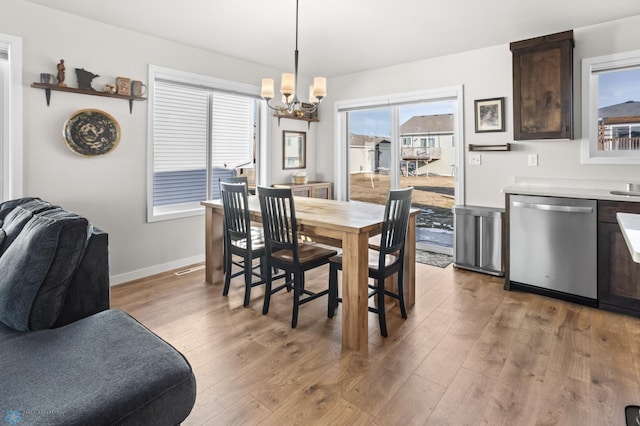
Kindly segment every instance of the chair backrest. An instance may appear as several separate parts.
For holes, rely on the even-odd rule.
[[[294,259],[294,263],[299,263],[298,252],[297,225],[292,190],[289,188],[276,188],[258,187],[258,192],[265,238],[265,244],[267,251],[267,256],[280,249],[292,250]]]
[[[403,189],[393,190],[389,190],[386,202],[383,225],[380,244],[381,262],[384,262],[384,256],[388,254],[399,252],[402,259],[403,255],[409,219],[413,187]]]
[[[246,239],[247,248],[251,250],[251,225],[249,212],[247,208],[248,202],[248,191],[246,183],[224,183],[221,178],[220,186],[221,198],[223,203],[224,213],[225,232],[230,236],[231,240]]]
[[[228,176],[230,177],[223,177],[219,178],[219,184],[226,183],[243,183],[248,186],[248,178],[245,176],[236,176],[232,177]]]

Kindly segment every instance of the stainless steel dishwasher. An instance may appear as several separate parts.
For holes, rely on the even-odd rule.
[[[597,304],[597,204],[596,200],[534,196],[513,195],[509,196],[509,251],[510,259],[509,278],[511,287],[523,289],[585,304],[593,305]]]

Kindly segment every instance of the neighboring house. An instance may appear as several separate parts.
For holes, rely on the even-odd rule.
[[[598,145],[598,150],[603,151],[619,151],[630,150],[635,151],[640,150],[640,102],[634,101],[628,101],[623,103],[601,108],[598,111],[598,126],[599,130]]]
[[[438,114],[436,115],[414,116],[400,126],[400,136],[402,148],[401,156],[406,165],[406,169],[409,174],[424,175],[430,174],[443,175],[451,175],[452,167],[455,162],[454,135],[454,114]]]
[[[374,172],[388,172],[391,163],[390,156],[390,144],[389,138],[352,134],[350,135],[349,166],[350,173],[354,173],[365,172],[369,173]]]
[[[455,161],[454,138],[453,131],[454,121],[453,114],[436,114],[438,115],[416,116],[412,117],[400,126],[401,154],[401,170],[403,175],[425,175],[429,174],[446,175],[451,175],[451,168]],[[390,168],[391,162],[390,148],[391,144],[388,138],[382,137],[350,134],[350,173],[367,172],[387,173]]]

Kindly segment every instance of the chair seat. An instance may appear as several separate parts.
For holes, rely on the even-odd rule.
[[[378,269],[379,261],[379,257],[380,253],[376,250],[368,249],[368,269],[375,271]],[[388,267],[394,264],[398,260],[398,256],[390,254],[385,256],[385,267]],[[329,258],[330,262],[342,265],[343,259],[342,254],[340,254]]]
[[[299,259],[301,265],[315,261],[319,259],[328,258],[337,255],[337,251],[311,244],[303,243],[299,243]],[[273,253],[273,257],[288,263],[293,263],[293,251],[284,249]]]
[[[261,228],[259,231],[261,232],[255,232],[252,226],[251,236],[251,240],[252,250],[259,250],[265,248],[265,244],[264,235]],[[241,239],[238,239],[231,242],[231,244],[235,246],[244,250],[247,249],[247,241],[246,237]]]

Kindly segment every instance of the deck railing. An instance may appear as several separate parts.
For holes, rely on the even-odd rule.
[[[638,137],[607,138],[601,137],[598,141],[598,151],[636,151],[640,150],[640,138]]]
[[[442,152],[440,147],[403,147],[401,151],[401,156],[403,160],[420,160],[431,161],[436,160],[441,158]]]

